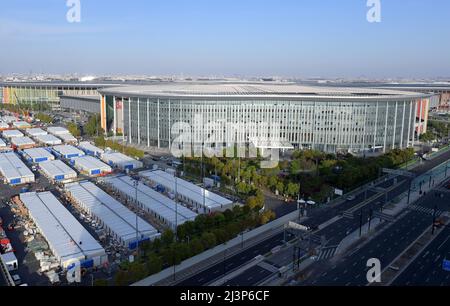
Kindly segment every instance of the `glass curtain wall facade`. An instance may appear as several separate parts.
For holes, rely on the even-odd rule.
[[[171,127],[176,122],[185,122],[193,126],[195,115],[202,115],[204,126],[216,122],[231,123],[236,129],[236,138],[238,142],[248,143],[250,139],[266,138],[257,124],[265,123],[269,126],[278,125],[280,139],[288,142],[297,148],[314,149],[332,153],[339,152],[387,151],[398,148],[402,149],[413,145],[415,140],[426,128],[418,129],[422,122],[416,117],[416,112],[427,100],[406,99],[395,101],[391,100],[345,101],[272,100],[264,99],[259,100],[231,99],[212,100],[204,99],[175,99],[151,97],[124,97],[106,96],[107,101],[113,101],[113,111],[107,112],[108,131],[121,134],[127,142],[144,146],[169,148],[174,138],[171,134]],[[217,135],[228,133],[224,125],[218,124],[214,131],[202,129],[193,131],[192,139],[205,139],[212,133]],[[241,127],[249,122],[251,126]]]
[[[96,87],[70,86],[59,86],[39,85],[31,86],[9,85],[4,85],[2,92],[2,103],[11,104],[32,104],[45,103],[50,105],[53,110],[60,110],[60,96],[64,95],[75,96],[80,96],[99,95]]]

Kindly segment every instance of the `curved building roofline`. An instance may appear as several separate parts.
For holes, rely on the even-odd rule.
[[[329,101],[382,100],[393,101],[397,100],[426,98],[432,96],[431,94],[419,94],[415,92],[376,88],[335,87],[307,86],[290,83],[172,83],[168,84],[160,84],[140,86],[127,86],[103,88],[98,91],[104,95],[110,95],[126,97],[161,98],[193,98],[201,100],[208,99],[218,99],[222,100],[239,98],[244,100],[255,99],[266,99],[299,100],[310,99],[316,101],[322,100]]]

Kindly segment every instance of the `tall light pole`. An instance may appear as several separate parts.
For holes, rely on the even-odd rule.
[[[178,203],[177,196],[178,198],[177,191],[177,170],[175,170],[174,175],[175,188],[174,189],[175,214],[175,239],[177,242],[178,238],[177,234],[178,220]]]
[[[359,234],[359,237],[363,236],[362,235],[362,227],[363,217],[362,210],[361,208],[359,216],[360,218]]]
[[[138,188],[139,182],[137,178],[136,177],[133,183],[135,188],[135,203],[137,208],[135,214],[135,219],[136,225],[135,223],[136,231],[136,248],[137,258],[139,255],[139,243],[138,224],[138,214],[139,210],[138,207],[139,207],[138,202]]]

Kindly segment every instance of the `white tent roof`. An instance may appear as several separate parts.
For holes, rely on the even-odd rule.
[[[104,150],[99,148],[95,146],[89,142],[85,141],[87,142],[80,142],[79,144],[79,148],[83,149],[81,150],[86,150],[91,152],[103,154],[104,152]]]
[[[69,134],[70,132],[66,129],[62,127],[48,127],[47,130],[50,134],[57,135],[65,134]]]
[[[38,136],[46,135],[49,134],[45,131],[39,128],[31,128],[33,129],[28,129],[26,132],[31,136],[33,137]]]
[[[192,221],[197,217],[196,213],[179,204],[178,205],[171,199],[155,191],[141,182],[139,182],[137,196],[139,202],[150,210],[164,219],[169,223],[174,224],[176,220],[178,225],[182,224],[187,221]],[[136,195],[135,180],[128,176],[119,176],[115,177],[105,178],[104,181],[108,184],[112,185],[113,187],[131,198],[135,199]],[[178,213],[178,217],[175,221],[176,215],[176,210]]]
[[[23,121],[16,121],[18,122],[14,122],[13,125],[14,126],[18,128],[28,127],[32,126],[27,122]]]
[[[82,260],[105,255],[105,251],[102,247],[62,204],[58,200],[51,192],[38,193],[32,192],[26,193],[20,195],[21,200],[27,208],[32,218],[51,247],[55,256],[57,256],[63,266],[71,260],[75,259]]]
[[[75,171],[63,162],[60,160],[53,160],[51,161],[47,161],[39,164],[40,168],[48,175],[53,178],[60,175],[76,177],[77,175],[76,171]]]
[[[77,140],[72,134],[68,133],[64,134],[58,134],[57,136],[63,140],[65,142],[76,142]]]
[[[67,190],[85,210],[89,212],[104,223],[107,227],[125,242],[136,242],[136,214],[131,211],[94,184],[87,181],[82,182],[68,184],[65,186]],[[138,232],[140,239],[145,238],[152,238],[159,235],[156,229],[140,217],[138,217]]]
[[[48,134],[46,135],[40,135],[35,137],[36,140],[43,143],[50,145],[57,145],[62,143],[62,140],[58,138],[53,135]]]
[[[76,166],[81,168],[81,169],[89,171],[98,169],[104,172],[111,172],[112,168],[108,165],[96,158],[91,156],[81,156],[83,157],[78,157],[73,159],[73,162],[74,160]]]
[[[222,208],[224,206],[231,205],[233,202],[225,198],[200,187],[194,184],[179,178],[177,178],[177,192],[183,196],[201,205],[203,204],[203,198],[205,198],[205,206],[210,209],[218,208]],[[143,171],[139,173],[139,175],[167,188],[173,191],[175,190],[175,177],[167,172],[160,170],[154,171]]]
[[[9,152],[5,153],[0,153],[0,171],[5,178],[10,179],[21,178],[28,177],[34,177],[34,175],[31,171],[21,160],[14,152]]]
[[[50,152],[43,148],[30,148],[32,149],[28,149],[24,150],[25,155],[34,160],[46,157],[49,160],[53,160],[54,158],[54,154],[53,156]]]
[[[53,147],[54,150],[64,156],[75,155],[80,156],[84,156],[85,154],[84,152],[80,150],[73,146],[69,145],[59,145]]]
[[[8,138],[19,137],[23,137],[24,135],[23,133],[17,130],[6,130],[2,132],[3,136],[3,137]]]
[[[124,166],[132,164],[135,168],[140,168],[144,165],[139,161],[130,157],[119,152],[109,152],[111,153],[106,153],[102,154],[102,160],[103,160],[108,163],[112,162],[111,163],[120,167],[124,167]]]
[[[34,145],[35,143],[31,138],[27,137],[13,137],[11,141],[12,144],[17,146]]]

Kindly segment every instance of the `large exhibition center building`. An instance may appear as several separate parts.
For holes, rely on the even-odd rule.
[[[98,89],[101,96],[101,110],[102,124],[104,129],[117,135],[122,135],[127,142],[143,146],[170,147],[176,135],[170,132],[175,122],[181,122],[194,126],[200,118],[202,126],[209,128],[192,130],[192,134],[201,133],[200,138],[193,134],[192,139],[204,139],[213,134],[218,135],[230,133],[230,123],[237,143],[252,143],[263,148],[274,146],[302,148],[308,148],[331,152],[347,152],[360,153],[372,151],[384,152],[397,148],[411,147],[421,134],[426,132],[428,113],[434,94],[397,90],[360,88],[336,88],[305,86],[289,83],[240,83],[215,83],[162,83],[153,85],[113,87]],[[274,130],[277,134],[277,141],[271,141]],[[259,127],[265,124],[269,129]]]

